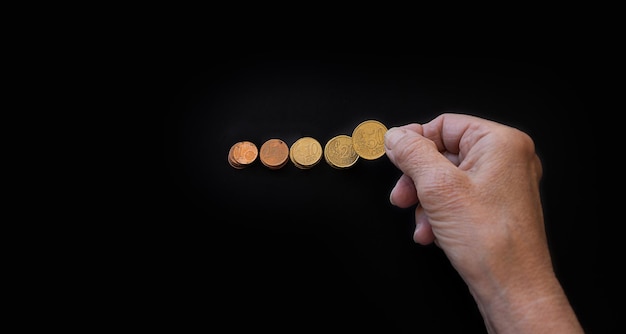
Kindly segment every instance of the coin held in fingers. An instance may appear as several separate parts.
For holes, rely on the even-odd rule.
[[[384,136],[387,130],[386,126],[377,120],[366,120],[357,125],[352,134],[352,141],[355,152],[362,158],[368,160],[374,160],[381,157],[385,154],[384,143]]]

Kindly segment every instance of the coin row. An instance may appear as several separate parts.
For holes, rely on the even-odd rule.
[[[384,155],[384,135],[387,129],[381,122],[374,120],[368,120],[361,123],[354,129],[352,136],[341,134],[330,139],[325,145],[323,149],[319,141],[312,137],[303,137],[298,139],[289,147],[283,140],[276,138],[269,139],[262,144],[259,150],[254,143],[247,141],[240,141],[231,146],[228,155],[228,162],[233,168],[242,169],[252,164],[258,157],[262,164],[271,169],[279,169],[283,167],[290,161],[297,167],[301,169],[310,169],[319,163],[323,156],[325,160],[331,167],[339,169],[346,169],[351,167],[361,158],[368,160],[374,160]]]

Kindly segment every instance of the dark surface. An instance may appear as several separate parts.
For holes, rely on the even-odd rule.
[[[593,128],[587,68],[558,57],[422,57],[412,52],[333,52],[310,50],[287,51],[271,50],[225,51],[218,54],[197,54],[184,49],[167,63],[161,98],[164,106],[166,188],[163,205],[162,245],[165,276],[164,303],[172,312],[161,320],[181,326],[225,326],[235,329],[298,333],[309,330],[354,332],[364,330],[389,333],[485,332],[483,321],[466,287],[438,247],[413,244],[413,212],[392,207],[387,198],[400,173],[385,156],[375,161],[361,160],[350,170],[335,170],[323,161],[310,170],[301,170],[290,164],[279,170],[266,169],[259,161],[240,171],[227,163],[227,151],[236,141],[249,140],[260,146],[267,138],[281,138],[290,145],[299,137],[312,136],[323,144],[335,134],[349,134],[360,121],[375,118],[389,127],[414,122],[426,122],[445,111],[470,113],[516,127],[532,135],[544,166],[542,190],[547,230],[556,271],[584,327],[590,333],[603,333],[613,328],[616,314],[610,302],[612,290],[593,196],[583,195],[597,192]]]

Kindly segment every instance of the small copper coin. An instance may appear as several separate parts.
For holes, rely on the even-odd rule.
[[[249,141],[242,141],[235,144],[233,148],[233,160],[237,162],[238,164],[243,165],[248,165],[255,161],[258,155],[258,150],[255,144]]]
[[[267,167],[271,169],[277,169],[281,168],[286,164],[289,159],[289,147],[282,139],[272,138],[263,143],[259,151],[259,157],[262,163]]]
[[[237,169],[241,169],[246,167],[256,160],[258,154],[258,150],[255,144],[249,141],[240,141],[231,146],[228,155],[228,162],[232,167]]]
[[[236,145],[237,144],[235,144],[231,146],[231,147],[228,154],[228,163],[234,168],[238,169],[242,169],[246,166],[244,166],[240,164],[236,161],[234,159],[233,152]]]

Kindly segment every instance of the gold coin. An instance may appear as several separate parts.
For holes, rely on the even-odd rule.
[[[259,156],[262,163],[267,167],[271,169],[278,169],[283,167],[287,163],[289,156],[289,148],[287,144],[280,139],[272,138],[263,143],[259,151]]]
[[[323,152],[321,145],[317,140],[311,137],[302,137],[292,144],[290,151],[290,158],[296,167],[303,169],[307,169],[312,167],[316,165],[321,159]]]
[[[354,149],[351,137],[347,135],[338,135],[330,139],[326,144],[324,150],[324,156],[327,163],[331,166],[338,169],[344,169],[353,166],[358,160],[359,156]]]
[[[379,158],[385,154],[384,143],[384,136],[387,130],[386,126],[380,122],[375,120],[367,120],[360,123],[354,130],[352,134],[352,141],[355,152],[362,158],[369,160],[373,160]]]

